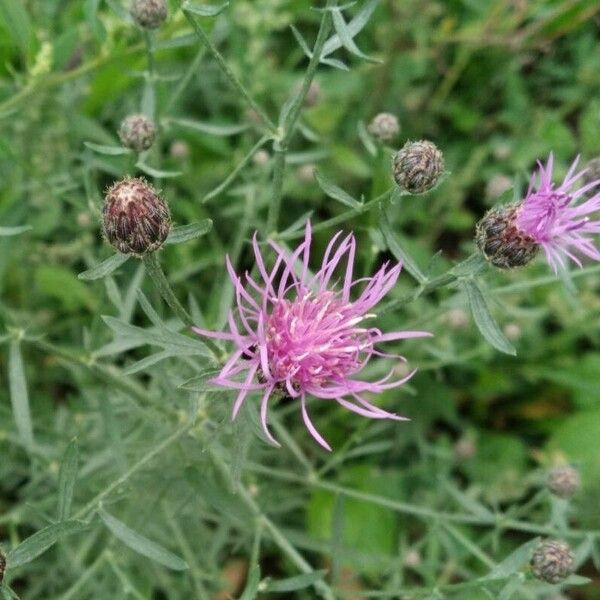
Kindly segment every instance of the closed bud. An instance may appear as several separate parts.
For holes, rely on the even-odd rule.
[[[368,130],[371,135],[383,142],[387,142],[391,141],[397,137],[400,131],[400,128],[398,120],[394,114],[384,112],[376,115],[368,126]]]
[[[103,227],[105,236],[109,243],[119,252],[140,257],[161,247],[170,232],[170,213],[167,205],[154,189],[144,180],[140,178],[126,178],[112,185],[106,193],[103,211]]]
[[[532,572],[537,579],[552,584],[558,584],[572,574],[574,570],[575,558],[570,546],[565,542],[558,540],[544,540],[537,548],[534,552],[531,561]]]
[[[170,154],[173,159],[180,160],[184,160],[189,156],[190,152],[189,146],[186,141],[180,140],[176,140],[171,143],[170,149]]]
[[[131,0],[130,9],[130,13],[135,23],[139,26],[146,29],[155,29],[161,26],[167,18],[168,14],[167,0]]]
[[[581,483],[579,472],[573,467],[569,465],[554,466],[548,473],[547,478],[547,487],[553,494],[561,498],[570,498],[579,490]]]
[[[122,121],[119,130],[119,137],[123,145],[127,148],[140,152],[149,149],[152,145],[156,137],[157,129],[153,121],[142,114],[135,114],[127,117]]]
[[[517,225],[516,218],[520,203],[507,204],[490,209],[478,223],[476,229],[476,242],[478,247],[487,260],[493,265],[502,269],[509,269],[524,266],[533,260],[539,250],[539,246],[533,238],[520,230]]]
[[[440,150],[430,141],[423,140],[414,142],[409,141],[394,155],[393,162],[394,179],[399,186],[412,194],[420,194],[428,191],[437,185],[445,169],[444,159]]]

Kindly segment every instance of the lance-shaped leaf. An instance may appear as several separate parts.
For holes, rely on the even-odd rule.
[[[183,226],[173,228],[165,241],[165,244],[178,244],[201,237],[211,230],[213,223],[211,219],[204,219],[203,221]]]
[[[325,194],[334,199],[351,208],[360,208],[362,204],[342,189],[337,186],[318,171],[315,171],[315,177],[318,184]]]
[[[78,278],[82,280],[96,280],[107,276],[113,272],[129,259],[129,255],[117,253],[103,261],[94,267],[78,274]]]

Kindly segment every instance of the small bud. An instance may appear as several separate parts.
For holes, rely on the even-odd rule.
[[[103,210],[103,229],[107,240],[119,252],[140,257],[161,247],[170,232],[170,213],[167,205],[153,188],[144,180],[140,178],[126,178],[115,183],[107,190]]]
[[[168,8],[166,0],[131,0],[130,9],[130,13],[135,23],[143,28],[150,29],[155,29],[161,26],[168,16]]]
[[[186,159],[189,155],[189,146],[186,141],[180,140],[176,140],[172,142],[169,150],[171,158],[178,160],[182,160]]]
[[[568,577],[574,570],[575,557],[569,545],[563,541],[557,540],[544,540],[536,549],[531,559],[531,565],[534,576],[540,580],[552,584],[558,584]]]
[[[488,199],[493,200],[497,200],[501,195],[512,187],[512,182],[510,178],[505,175],[494,175],[487,183],[485,190],[485,194]]]
[[[85,228],[89,227],[92,223],[92,219],[89,213],[87,212],[80,212],[77,216],[77,223],[80,227]]]
[[[371,135],[383,142],[387,142],[391,141],[397,137],[400,131],[400,126],[397,117],[390,113],[383,112],[376,115],[372,120],[368,127],[368,130]]]
[[[503,331],[506,337],[510,340],[516,341],[520,338],[522,334],[522,330],[520,326],[516,323],[508,323],[503,327]]]
[[[315,173],[316,167],[312,164],[306,164],[299,167],[296,172],[296,176],[299,182],[303,184],[308,184],[313,182],[315,177]]]
[[[445,319],[449,326],[454,329],[462,329],[466,327],[469,322],[469,318],[467,314],[463,309],[459,308],[453,308],[448,311],[445,316]]]
[[[476,242],[480,250],[488,261],[495,266],[504,269],[509,269],[526,265],[535,257],[539,249],[538,245],[532,237],[520,231],[516,223],[517,212],[520,205],[516,203],[499,206],[490,209],[478,223],[476,229]]]
[[[265,150],[261,149],[254,154],[253,159],[254,164],[260,166],[264,166],[268,163],[270,158],[269,153]]]
[[[408,567],[413,568],[418,567],[422,563],[422,559],[421,555],[419,551],[415,549],[411,549],[406,552],[404,559],[404,565]]]
[[[467,461],[471,459],[476,455],[477,449],[475,442],[471,437],[465,436],[455,442],[453,450],[455,459],[459,462],[463,462]]]
[[[548,472],[547,479],[547,487],[553,494],[561,498],[570,498],[579,490],[581,483],[581,479],[578,471],[574,467],[567,465],[554,467]]]
[[[439,149],[430,141],[423,140],[414,142],[409,141],[395,154],[393,161],[394,179],[399,186],[412,194],[419,194],[429,191],[439,182],[445,168],[443,156]]]
[[[135,114],[127,117],[122,121],[119,130],[119,137],[123,145],[127,148],[140,152],[149,149],[152,145],[156,137],[157,129],[154,123],[143,114]]]

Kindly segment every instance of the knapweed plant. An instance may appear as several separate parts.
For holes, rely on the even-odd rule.
[[[600,11],[592,2],[342,2],[149,0],[87,0],[83,2],[0,0],[0,123],[0,262],[3,381],[0,402],[0,599],[60,599],[394,598],[519,599],[594,598],[600,551],[600,457],[600,286],[599,57],[595,20]]]

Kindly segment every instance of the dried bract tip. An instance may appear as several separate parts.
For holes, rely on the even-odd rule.
[[[107,240],[119,252],[140,257],[161,247],[170,232],[170,213],[167,205],[154,189],[145,180],[138,178],[126,178],[112,185],[106,193],[103,211],[103,229]]]
[[[157,134],[156,124],[143,114],[135,114],[127,117],[122,121],[119,130],[119,137],[122,143],[125,147],[133,150],[139,152],[149,149],[153,144]]]
[[[151,29],[155,29],[161,26],[167,18],[168,14],[167,0],[131,0],[130,9],[130,13],[135,23],[142,28]]]
[[[579,490],[581,483],[580,473],[573,467],[569,465],[555,466],[548,472],[547,479],[547,487],[556,496],[567,499],[573,496]]]
[[[430,141],[423,140],[414,142],[409,141],[394,155],[393,162],[394,179],[399,186],[412,194],[419,194],[429,191],[438,183],[445,169],[444,159],[440,150]]]
[[[575,557],[569,545],[565,542],[558,540],[546,540],[541,543],[535,551],[531,559],[531,565],[534,576],[540,580],[552,584],[557,584],[561,582],[574,572]]]
[[[520,205],[515,203],[491,208],[477,224],[476,231],[476,242],[479,249],[488,261],[495,266],[504,269],[509,269],[524,266],[533,260],[539,250],[539,246],[533,238],[520,230],[517,225],[517,215]]]
[[[368,130],[371,135],[383,142],[387,142],[391,141],[397,137],[400,131],[400,126],[397,117],[390,113],[383,112],[376,115],[370,123],[368,127]]]

